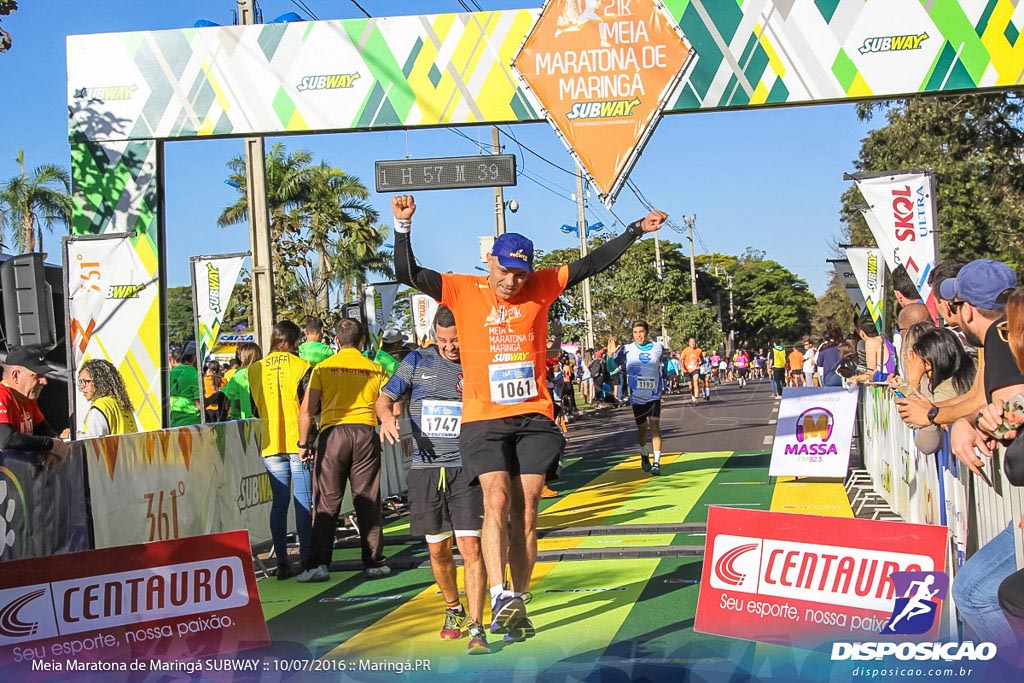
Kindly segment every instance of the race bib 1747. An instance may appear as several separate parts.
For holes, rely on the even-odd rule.
[[[462,415],[462,402],[454,401],[423,400],[421,410],[421,421],[420,426],[423,436],[438,438],[446,437],[451,438],[457,438],[460,432]]]

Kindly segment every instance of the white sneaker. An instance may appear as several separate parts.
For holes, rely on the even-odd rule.
[[[301,583],[312,582],[324,582],[329,580],[330,576],[328,568],[326,565],[320,565],[315,568],[309,569],[304,571],[296,577],[296,581]]]
[[[370,567],[365,570],[366,575],[370,578],[379,578],[387,576],[391,573],[391,568],[386,565],[376,567]]]

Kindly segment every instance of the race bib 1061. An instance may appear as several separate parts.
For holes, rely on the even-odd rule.
[[[488,366],[491,400],[498,404],[514,404],[524,402],[538,395],[534,364],[530,361],[525,362],[493,364]]]

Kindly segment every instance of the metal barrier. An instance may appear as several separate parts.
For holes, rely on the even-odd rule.
[[[862,423],[860,448],[875,491],[907,522],[947,524],[950,531],[950,569],[953,574],[970,555],[1013,522],[1018,569],[1024,567],[1024,534],[1017,523],[1024,510],[1024,488],[1011,486],[1002,472],[1002,448],[984,468],[992,483],[991,487],[961,464],[951,452],[947,434],[942,448],[936,455],[922,455],[914,445],[914,433],[901,419],[887,387],[868,386],[861,389],[858,415]]]

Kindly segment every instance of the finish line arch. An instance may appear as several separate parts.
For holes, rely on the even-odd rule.
[[[120,325],[90,326],[91,320],[71,320],[73,366],[86,357],[105,357],[121,369],[137,404],[152,407],[139,420],[144,431],[161,427],[165,270],[162,263],[165,241],[162,176],[164,142],[170,140],[529,122],[544,120],[543,110],[510,65],[540,15],[537,9],[68,36],[68,101],[75,205],[72,234],[130,233],[137,272],[150,289],[146,315]],[[957,91],[993,91],[1020,87],[1024,74],[1024,42],[1019,39],[1024,22],[1009,2],[933,3],[929,10],[920,0],[765,0],[737,3],[702,0],[666,0],[665,6],[697,53],[696,64],[668,99],[663,114],[903,97]]]

